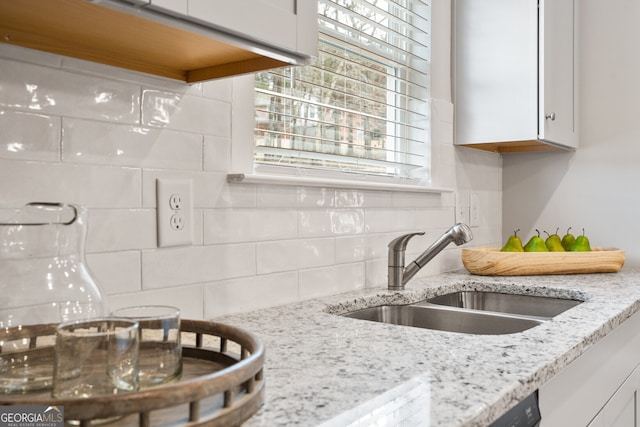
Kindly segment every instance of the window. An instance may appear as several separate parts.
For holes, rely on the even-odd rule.
[[[429,110],[430,84],[430,6],[421,0],[318,0],[318,15],[320,32],[318,57],[312,65],[277,69],[255,74],[254,136],[255,140],[254,165],[256,172],[273,172],[313,176],[331,170],[334,177],[341,175],[375,180],[391,178],[412,184],[430,182],[430,114]]]

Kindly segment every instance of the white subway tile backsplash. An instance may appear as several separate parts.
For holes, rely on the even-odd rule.
[[[57,163],[29,162],[19,162],[0,159],[0,193],[2,197],[1,203],[14,207],[21,206],[27,202],[38,201],[69,202],[78,203],[91,208],[136,208],[140,206],[141,184],[141,173],[140,169],[87,165],[64,165]]]
[[[292,302],[299,301],[298,280],[296,272],[285,273],[222,281],[205,285],[204,294],[205,318],[208,319],[232,313],[249,311]]]
[[[128,251],[92,254],[86,256],[87,263],[95,279],[107,295],[138,291],[142,290],[140,271],[140,251]]]
[[[366,209],[366,220],[369,233],[380,233],[397,232],[409,230],[410,231],[416,228],[418,221],[418,212],[414,209]]]
[[[231,112],[241,114],[243,110],[232,103],[235,90],[252,79],[226,79],[189,85],[172,80],[84,61],[0,44],[0,207],[18,207],[30,201],[63,201],[83,204],[89,208],[87,262],[108,295],[113,308],[139,304],[168,304],[180,307],[185,318],[208,318],[352,290],[368,286],[386,286],[388,242],[401,234],[421,230],[427,234],[411,240],[406,257],[414,258],[454,223],[455,193],[420,193],[316,187],[243,184],[227,184],[226,176],[233,164]],[[474,227],[474,246],[499,243],[501,231],[501,156],[457,149],[452,146],[452,108],[449,102],[435,102],[432,150],[433,185],[479,194],[482,226]],[[160,178],[190,179],[193,186],[193,245],[157,249],[156,204],[156,180]],[[460,268],[460,248],[451,246],[428,264],[418,275],[427,275]]]
[[[212,277],[222,279],[256,276],[256,267],[255,244],[245,244],[196,246],[190,246],[152,250],[142,252],[142,277],[144,289],[151,289],[168,287],[180,285],[209,282]]]
[[[335,240],[335,262],[339,264],[357,262],[365,260],[367,255],[367,238],[361,235],[354,236],[338,237]]]
[[[213,171],[227,173],[231,168],[231,139],[227,138],[204,135],[203,162],[203,169],[206,171]]]
[[[113,310],[125,307],[147,305],[169,305],[179,308],[181,312],[181,318],[186,319],[204,319],[203,298],[203,289],[202,285],[192,285],[190,286],[181,286],[170,288],[151,290],[110,295],[108,299],[110,309]]]
[[[0,157],[10,159],[56,162],[60,160],[60,118],[40,114],[0,109],[0,153]]]
[[[335,206],[335,190],[327,188],[316,187],[283,186],[261,185],[257,185],[257,207],[296,207],[300,208],[304,207],[313,208],[329,208]]]
[[[196,134],[187,134],[164,129],[147,128],[135,125],[124,125],[78,119],[63,119],[63,161],[79,163],[87,163],[169,169],[188,170],[202,170],[202,137]]]
[[[144,89],[142,97],[142,123],[147,126],[167,128],[189,132],[226,137],[231,137],[231,104],[212,99],[172,92],[150,89]]]
[[[306,209],[299,211],[298,224],[300,237],[317,237],[338,235],[351,234],[357,234],[365,232],[365,218],[364,209],[343,209],[311,210]]]
[[[222,79],[214,80],[201,83],[202,87],[202,92],[203,96],[207,98],[211,98],[223,101],[230,103],[232,102],[232,88],[233,78],[224,78]]]
[[[353,263],[300,271],[299,274],[299,282],[300,296],[303,300],[361,289],[365,288],[365,269],[363,263]]]
[[[258,275],[267,274],[278,272],[290,271],[294,271],[298,269],[299,240],[282,240],[281,241],[263,242],[256,243],[256,262]]]
[[[152,209],[123,209],[119,210],[107,209],[93,209],[89,212],[87,240],[87,252],[105,252],[147,249],[155,248],[157,244],[156,233],[156,212]]]
[[[257,270],[258,274],[267,274],[275,272],[297,270],[336,264],[336,253],[335,240],[332,238],[323,238],[321,239],[283,240],[279,241],[257,243]]]
[[[297,215],[295,210],[279,209],[216,209],[204,211],[204,244],[211,244],[245,242],[295,238],[297,234],[296,220]]]
[[[73,117],[91,118],[116,122],[139,123],[140,95],[140,87],[137,85],[100,78],[37,65],[16,62],[0,58],[0,74],[3,80],[0,86],[0,106],[24,109],[50,114],[65,115]]]

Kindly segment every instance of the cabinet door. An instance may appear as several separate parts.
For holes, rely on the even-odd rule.
[[[539,62],[540,88],[538,129],[539,139],[571,147],[577,147],[577,75],[576,71],[577,61],[577,24],[575,19],[578,0],[540,0],[539,21],[540,28],[539,37],[540,58]]]
[[[538,58],[537,34],[538,10],[536,0],[456,0],[454,4],[456,37],[455,44],[455,86],[456,144],[498,143],[525,140],[535,140],[537,136]]]
[[[153,8],[165,11],[165,12],[174,13],[181,15],[187,15],[187,0],[150,0],[149,3]]]
[[[297,0],[244,0],[222,1],[200,0],[188,0],[188,15],[193,18],[225,28],[229,28],[241,34],[246,35],[258,41],[290,50],[297,51]],[[308,2],[310,0],[300,0]]]

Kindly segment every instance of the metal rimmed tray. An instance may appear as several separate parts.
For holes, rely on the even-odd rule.
[[[236,327],[220,323],[182,319],[181,325],[181,339],[183,347],[183,373],[180,379],[164,385],[131,393],[79,399],[55,399],[47,392],[13,395],[0,395],[0,405],[43,405],[64,407],[65,420],[79,420],[75,425],[86,426],[96,425],[100,420],[117,417],[109,426],[233,426],[240,425],[254,414],[264,401],[264,346],[253,334]],[[31,337],[34,349],[38,347],[37,340],[43,331],[51,332],[49,325],[40,325],[31,329],[36,333]],[[43,335],[43,341],[48,341],[50,346],[51,336]]]

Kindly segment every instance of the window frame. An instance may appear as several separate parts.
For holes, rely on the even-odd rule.
[[[418,192],[434,192],[438,193],[451,192],[451,188],[434,186],[433,182],[437,179],[437,171],[433,167],[434,136],[438,133],[434,125],[433,94],[437,84],[435,80],[434,53],[444,52],[448,58],[450,47],[447,34],[446,40],[444,35],[449,33],[448,20],[439,21],[433,18],[436,12],[441,19],[445,9],[435,12],[432,4],[432,22],[431,35],[432,57],[431,92],[428,101],[430,105],[431,114],[430,139],[431,143],[429,148],[431,155],[432,163],[430,179],[419,183],[407,180],[384,177],[377,179],[372,179],[370,175],[363,177],[356,175],[351,176],[330,171],[319,176],[311,176],[292,174],[285,174],[256,172],[253,159],[255,146],[254,135],[254,109],[255,99],[253,74],[246,75],[233,78],[232,120],[232,135],[230,171],[226,180],[231,183],[260,183],[276,185],[291,185],[364,189]],[[443,82],[446,87],[450,87],[450,80]],[[448,59],[441,55],[440,60]],[[438,48],[433,48],[437,44],[441,44]],[[441,49],[447,47],[446,53]],[[450,103],[448,98],[445,102]]]

